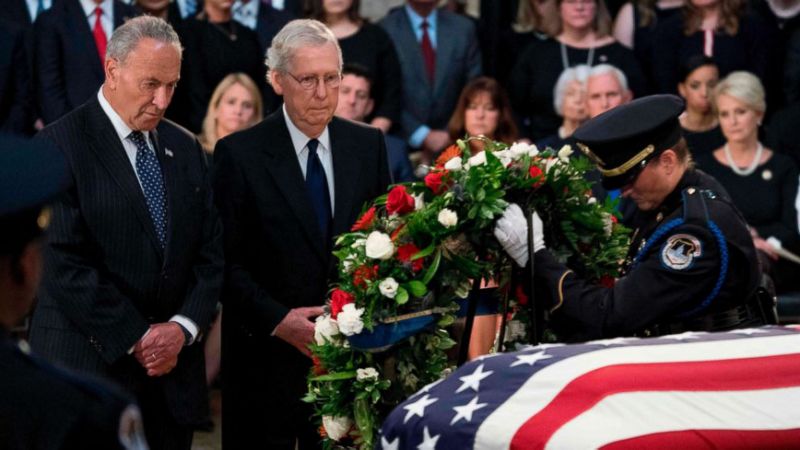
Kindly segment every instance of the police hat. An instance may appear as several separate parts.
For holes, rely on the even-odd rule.
[[[43,205],[63,190],[66,186],[67,177],[66,162],[62,154],[54,148],[40,141],[33,141],[7,135],[0,135],[0,255],[19,248],[40,234],[47,227],[48,217],[42,213]]]
[[[684,101],[675,95],[654,95],[641,98],[603,113],[585,123],[576,130],[573,135],[579,149],[596,163],[603,178],[602,183],[606,189],[617,189],[633,181],[649,160],[675,145],[681,137],[681,129],[678,117],[684,110]]]

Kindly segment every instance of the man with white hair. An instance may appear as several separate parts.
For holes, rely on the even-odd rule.
[[[319,448],[320,437],[311,421],[312,407],[302,402],[311,361],[308,345],[314,341],[314,318],[322,313],[329,279],[335,272],[335,260],[332,256],[333,237],[349,230],[359,215],[364,203],[384,193],[390,180],[384,138],[380,130],[335,117],[342,77],[342,55],[337,39],[323,23],[313,20],[290,21],[275,37],[267,53],[268,80],[277,93],[283,96],[284,105],[257,125],[219,140],[215,150],[214,192],[224,225],[227,281],[223,322],[223,447],[227,450],[256,448],[286,450]]]
[[[620,69],[608,64],[601,64],[596,66],[592,67],[586,85],[586,100],[589,118],[593,118],[617,106],[628,103],[633,99],[633,93],[629,90],[626,76]]]
[[[212,200],[203,150],[193,135],[163,118],[179,78],[182,48],[174,30],[164,20],[145,16],[130,20],[114,32],[105,54],[105,83],[88,102],[42,130],[38,137],[54,144],[66,156],[72,185],[54,205],[45,254],[45,268],[38,309],[34,312],[31,329],[31,344],[41,355],[75,369],[115,381],[135,395],[141,408],[150,449],[190,450],[193,427],[207,420],[208,402],[205,382],[203,346],[195,344],[200,332],[209,325],[221,290],[223,273],[221,227]]]

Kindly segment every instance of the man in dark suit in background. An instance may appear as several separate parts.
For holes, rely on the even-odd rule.
[[[213,205],[203,151],[195,138],[185,130],[162,119],[179,79],[181,48],[176,32],[162,19],[146,16],[133,19],[118,29],[110,41],[105,63],[106,81],[91,100],[43,130],[39,137],[55,144],[66,156],[74,184],[54,206],[45,257],[45,275],[31,327],[31,344],[42,355],[67,366],[116,381],[136,396],[143,414],[150,449],[189,450],[192,438],[192,427],[206,420],[208,408],[202,345],[195,344],[200,332],[208,326],[221,290],[223,273],[221,225]]]
[[[256,32],[262,49],[262,54],[265,54],[274,36],[291,20],[296,17],[289,12],[277,9],[262,0],[237,0],[233,6],[233,15],[234,19]]]
[[[445,129],[461,92],[467,82],[481,74],[481,56],[474,25],[469,19],[447,11],[436,9],[437,0],[407,0],[405,7],[393,9],[380,23],[389,34],[395,46],[402,68],[404,104],[401,123],[402,132],[412,148],[423,150],[427,160],[450,143],[449,133]]]
[[[41,249],[48,224],[48,210],[45,204],[65,189],[67,184],[67,168],[65,159],[53,147],[33,144],[26,140],[0,135],[0,448],[7,450],[44,449],[82,449],[86,450],[145,449],[140,416],[130,398],[115,388],[53,367],[30,353],[28,345],[11,337],[9,333],[29,313],[42,273],[42,258]]]
[[[39,16],[34,27],[34,66],[36,73],[36,91],[39,113],[45,124],[51,123],[85,102],[95,95],[104,78],[104,57],[107,43],[115,29],[127,19],[136,15],[136,9],[118,0],[57,0],[51,8]]]
[[[31,89],[28,60],[26,55],[25,32],[24,28],[3,18],[0,18],[0,131],[16,134],[32,134],[34,121],[33,106],[31,102]]]
[[[366,202],[384,193],[390,179],[383,135],[379,130],[333,117],[341,81],[342,57],[335,35],[321,23],[313,20],[294,20],[276,35],[267,54],[268,80],[278,94],[284,97],[284,106],[257,125],[218,141],[215,152],[214,187],[217,205],[224,223],[227,289],[224,298],[222,367],[223,373],[223,447],[227,450],[258,448],[286,450],[317,448],[320,438],[311,419],[312,407],[300,401],[306,389],[305,378],[311,366],[309,345],[314,339],[314,317],[321,314],[329,280],[336,266],[331,253],[333,237],[349,230]]]

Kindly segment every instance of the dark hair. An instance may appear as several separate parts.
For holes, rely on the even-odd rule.
[[[494,140],[510,144],[518,138],[518,131],[513,118],[509,99],[505,90],[495,79],[488,77],[478,77],[467,84],[462,91],[447,127],[450,137],[454,140],[463,138],[466,133],[465,124],[465,112],[471,100],[481,93],[488,93],[493,104],[500,112],[497,128],[494,134]]]
[[[718,66],[714,59],[703,54],[696,54],[691,56],[681,63],[678,69],[679,81],[680,83],[684,83],[689,76],[696,70],[704,66],[712,66],[718,69]]]
[[[719,0],[719,7],[720,11],[717,29],[724,30],[727,34],[732,36],[737,34],[739,27],[739,22],[745,11],[745,0]],[[686,0],[682,9],[684,29],[684,35],[689,36],[700,30],[703,18],[701,11],[692,4],[691,0]]]
[[[313,19],[318,20],[325,23],[325,11],[323,5],[323,0],[306,0],[307,17]],[[365,20],[359,15],[360,5],[360,0],[352,0],[352,3],[347,12],[348,19],[357,24],[362,24]]]
[[[348,63],[343,65],[342,72],[342,76],[348,75],[352,75],[363,78],[367,80],[371,87],[373,80],[371,73],[368,68],[360,64],[356,63]]]

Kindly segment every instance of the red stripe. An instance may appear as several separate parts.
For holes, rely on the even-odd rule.
[[[657,433],[619,441],[600,447],[604,450],[627,450],[654,449],[716,449],[723,448],[727,450],[775,450],[800,449],[800,429],[784,430],[697,430]]]
[[[511,449],[525,449],[544,448],[545,444],[560,427],[592,407],[607,396],[625,392],[656,391],[676,390],[681,391],[755,390],[795,386],[800,385],[800,354],[712,361],[612,365],[588,372],[566,385],[547,406],[526,421],[516,433],[511,442]]]

